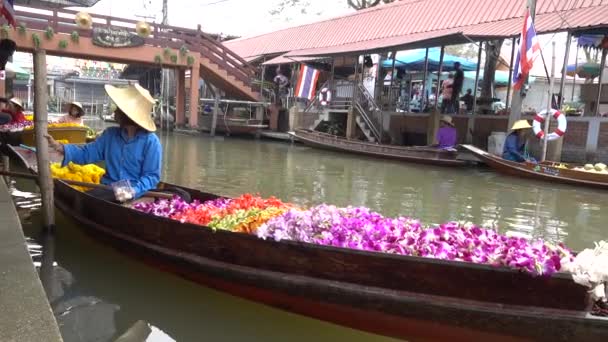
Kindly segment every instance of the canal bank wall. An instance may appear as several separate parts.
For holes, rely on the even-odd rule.
[[[8,188],[4,180],[0,176],[0,318],[0,342],[24,342],[28,341],[61,342],[62,340],[58,326],[48,301],[41,282],[29,254],[19,218]]]

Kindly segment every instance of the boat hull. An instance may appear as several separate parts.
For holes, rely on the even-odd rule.
[[[296,139],[304,144],[312,147],[340,152],[344,152],[378,158],[398,160],[407,162],[443,166],[462,166],[467,165],[467,162],[457,159],[457,152],[448,151],[422,147],[418,148],[412,147],[412,148],[378,144],[349,140],[323,133],[306,130],[298,130],[291,133]]]
[[[517,163],[505,160],[471,145],[461,145],[466,149],[472,152],[479,159],[497,172],[508,175],[523,178],[532,179],[565,184],[588,187],[598,189],[608,189],[608,175],[590,173],[565,169],[561,169],[548,164]]]

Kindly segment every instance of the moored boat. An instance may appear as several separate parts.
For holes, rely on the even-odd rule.
[[[410,340],[501,341],[519,340],[584,341],[598,341],[608,337],[608,320],[588,315],[591,304],[586,288],[575,283],[569,274],[559,273],[549,277],[537,277],[507,268],[330,247],[298,242],[262,240],[253,235],[212,229],[149,215],[127,207],[103,201],[76,190],[60,181],[55,181],[56,206],[68,216],[76,220],[86,232],[153,266],[210,287],[272,306],[362,330]],[[196,199],[204,202],[219,196],[185,188]],[[32,163],[32,154],[19,156],[27,163]]]
[[[306,145],[313,147],[340,152],[344,152],[380,158],[399,160],[409,162],[445,166],[463,166],[467,164],[466,161],[458,159],[458,152],[455,150],[444,150],[428,147],[406,147],[377,144],[347,139],[325,133],[304,129],[300,129],[289,133],[296,139]]]
[[[608,189],[608,174],[586,172],[574,170],[574,168],[562,163],[520,163],[509,161],[489,153],[471,145],[462,145],[462,147],[472,152],[478,158],[497,172],[508,175],[524,178],[533,179],[580,186],[590,187],[598,189]]]

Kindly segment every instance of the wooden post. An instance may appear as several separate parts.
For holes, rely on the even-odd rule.
[[[443,65],[444,56],[445,52],[445,46],[441,46],[440,59],[438,73],[436,94],[434,107],[431,113],[430,113],[427,125],[427,144],[431,145],[434,141],[436,133],[439,128],[440,116],[440,112],[438,109],[438,100],[440,92],[441,77]]]
[[[574,98],[576,83],[576,74],[577,76],[576,70],[578,67],[578,60],[580,47],[578,44],[578,40],[577,42],[577,46],[575,60],[575,70],[573,78],[572,90],[571,95],[571,102],[575,101],[574,100]]]
[[[596,101],[595,116],[599,116],[600,112],[601,95],[602,89],[603,77],[607,56],[607,50],[602,48],[602,52],[600,66],[600,72],[598,82],[598,89]]]
[[[475,127],[475,118],[477,106],[477,94],[479,78],[480,70],[481,59],[483,50],[482,46],[482,42],[479,43],[478,54],[477,65],[474,83],[473,99],[474,98],[473,102],[472,115],[468,118],[467,131],[466,142],[472,145],[473,141],[472,129],[473,131]]]
[[[43,50],[34,51],[33,57],[34,61],[35,86],[34,101],[35,105],[34,116],[35,127],[36,153],[38,169],[39,185],[41,193],[43,217],[43,223],[46,229],[52,229],[55,223],[53,189],[53,182],[50,170],[50,162],[48,150],[49,149],[48,142],[45,137],[47,133],[48,118],[47,107],[48,98],[47,87],[46,52]]]
[[[393,86],[395,79],[395,69],[396,57],[397,51],[395,50],[392,55],[393,56],[392,61],[391,72],[391,76],[389,85],[388,102],[388,107],[392,112],[392,102]]]
[[[185,122],[185,99],[186,95],[185,90],[185,70],[179,69],[175,69],[176,75],[176,107],[175,126],[183,126]]]
[[[510,62],[509,67],[508,82],[507,89],[506,102],[505,104],[506,108],[509,108],[511,97],[512,82],[513,68],[516,47],[517,45],[516,38],[513,38],[512,43],[512,48]]]
[[[197,59],[191,69],[190,90],[190,111],[189,126],[194,129],[198,128],[199,104],[199,89],[200,67],[200,63]]]
[[[434,108],[436,112],[438,105],[438,101],[439,95],[441,92],[441,76],[443,65],[444,56],[445,50],[445,46],[441,46],[440,57],[438,72],[437,87],[435,95],[435,104]]]
[[[214,108],[213,110],[212,121],[210,130],[210,134],[212,137],[215,136],[215,133],[217,125],[217,119],[219,111],[219,107],[220,97],[219,89],[216,89],[215,92]]]
[[[547,113],[545,117],[545,123],[544,130],[543,145],[541,158],[541,162],[546,160],[548,141],[547,136],[548,138],[548,133],[550,124],[552,104],[552,99],[554,83],[555,73],[555,64],[556,60],[555,51],[556,44],[554,40],[552,43],[552,62],[550,82],[549,89],[548,94],[549,92],[548,104],[547,109]]]
[[[560,109],[563,107],[564,97],[564,91],[566,78],[567,68],[569,57],[572,40],[572,33],[569,31],[567,35],[566,51],[565,51],[563,68],[562,69],[562,73],[560,83],[559,95],[560,97],[559,105]]]
[[[424,73],[423,78],[422,99],[423,97],[421,108],[421,112],[423,112],[426,106],[428,99],[427,92],[427,88],[428,68],[429,64],[428,60],[429,54],[429,48],[426,48],[425,56]],[[431,85],[431,89],[432,91],[432,87]]]

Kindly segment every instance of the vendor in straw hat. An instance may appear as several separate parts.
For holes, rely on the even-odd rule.
[[[527,120],[519,120],[513,124],[510,134],[506,138],[503,153],[503,159],[518,162],[524,162],[528,160],[532,160],[532,158],[528,157],[526,151],[526,142],[532,127]]]
[[[430,146],[441,148],[439,149],[446,149],[453,148],[457,143],[457,132],[454,126],[453,121],[451,116],[447,115],[443,115],[440,120],[440,128],[438,129],[434,144]]]
[[[46,136],[50,146],[64,155],[63,165],[73,162],[77,164],[87,164],[105,161],[106,173],[100,183],[110,185],[115,182],[127,180],[135,192],[133,197],[137,198],[146,192],[156,187],[160,180],[162,147],[158,138],[153,132],[157,129],[151,116],[154,100],[147,90],[136,84],[123,88],[119,88],[106,84],[105,89],[111,99],[116,105],[115,117],[120,126],[108,128],[94,142],[81,146],[68,144],[64,145],[57,142],[50,136]],[[115,201],[113,190],[93,189],[88,194],[107,200]]]
[[[8,102],[8,108],[3,109],[0,115],[0,124],[12,124],[25,122],[26,120],[25,116],[23,112],[23,106],[22,102],[19,98],[13,97]]]
[[[82,104],[79,102],[71,102],[69,108],[68,113],[59,118],[56,122],[59,123],[72,123],[74,124],[83,125],[83,121],[84,111]]]

